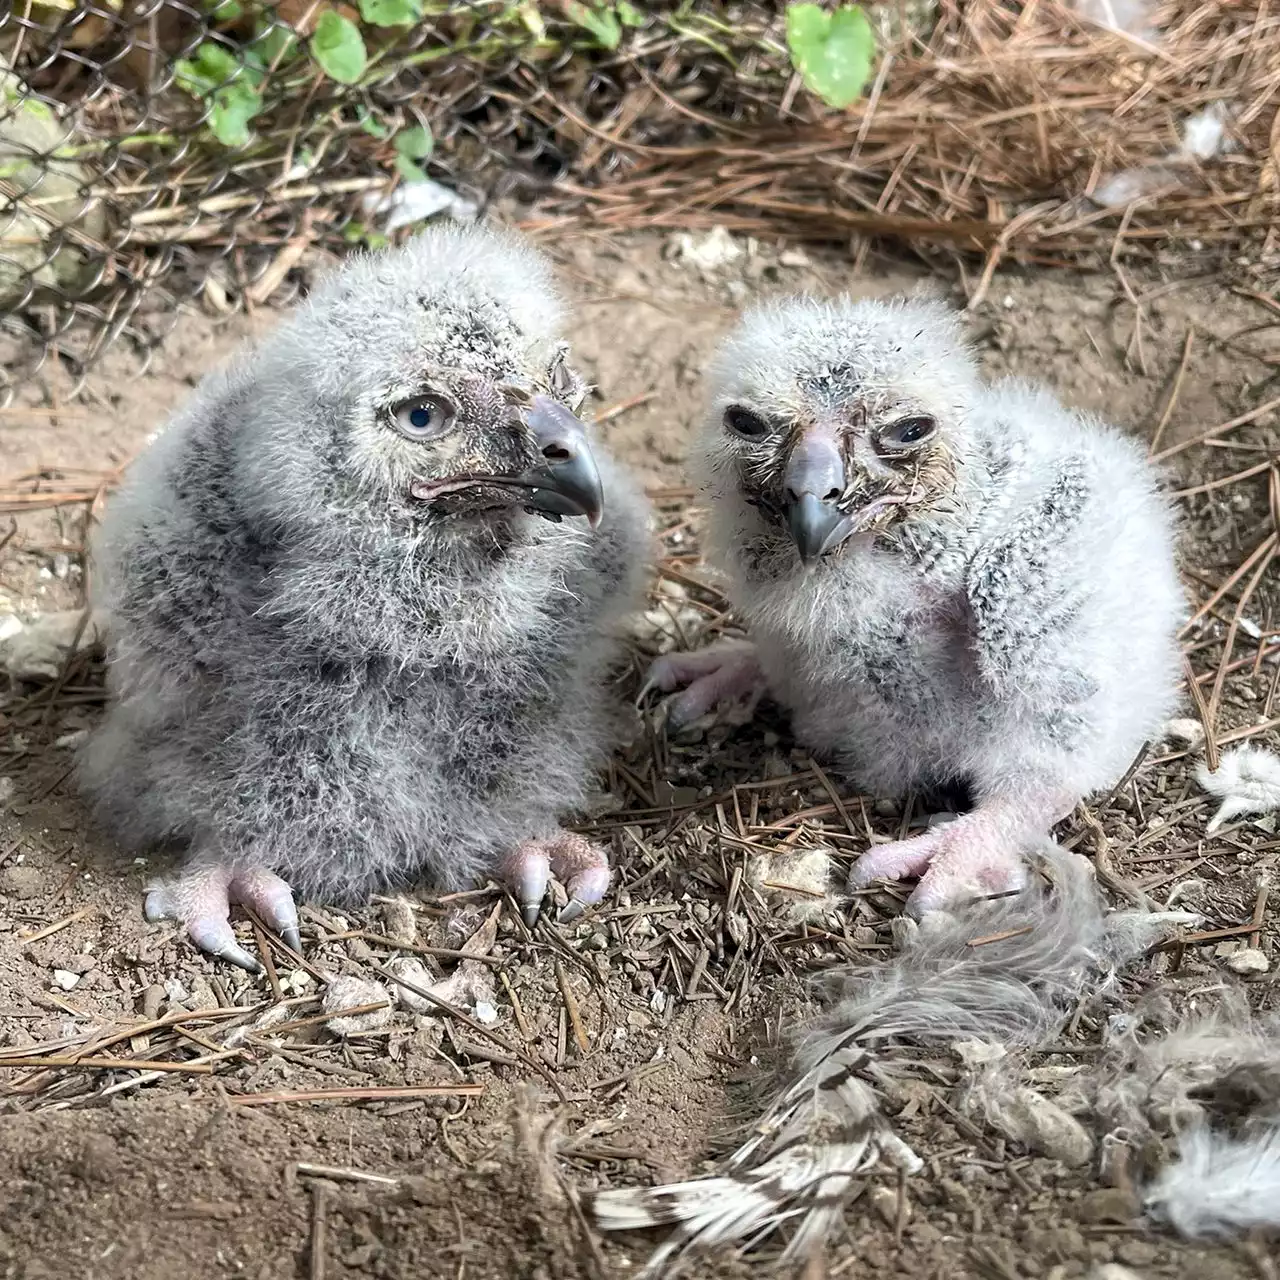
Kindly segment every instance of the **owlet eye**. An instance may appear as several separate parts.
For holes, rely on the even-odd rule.
[[[456,413],[454,405],[441,395],[428,395],[410,399],[396,406],[392,412],[396,427],[406,438],[416,441],[424,441],[435,437],[446,431],[453,423]]]
[[[879,438],[882,445],[892,450],[900,450],[912,448],[923,443],[933,436],[938,428],[936,420],[928,416],[920,415],[904,418],[892,424],[881,432]]]
[[[731,406],[724,413],[724,425],[729,432],[746,440],[759,440],[767,434],[770,426],[761,416],[741,406]]]

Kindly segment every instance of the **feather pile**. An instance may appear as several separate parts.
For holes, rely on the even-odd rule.
[[[639,1274],[646,1278],[673,1275],[671,1264],[692,1250],[727,1244],[752,1247],[785,1223],[794,1228],[782,1259],[804,1257],[838,1221],[859,1178],[877,1167],[914,1173],[923,1162],[893,1130],[880,1098],[910,1072],[921,1048],[948,1051],[968,1041],[995,1044],[1006,1052],[1039,1044],[1057,1035],[1084,989],[1105,990],[1119,966],[1149,944],[1167,917],[1130,912],[1107,916],[1088,860],[1050,845],[1040,855],[1047,877],[1021,893],[968,907],[960,915],[931,914],[911,933],[894,961],[863,970],[838,972],[827,1013],[798,1033],[792,1047],[790,1078],[717,1175],[659,1187],[606,1189],[589,1197],[590,1214],[600,1230],[621,1231],[666,1226],[675,1228]]]
[[[1102,1064],[1092,1105],[1107,1134],[1103,1146],[1128,1148],[1142,1158],[1168,1136],[1175,1137],[1178,1157],[1148,1177],[1143,1202],[1149,1218],[1168,1224],[1186,1238],[1219,1237],[1258,1227],[1280,1227],[1280,1017],[1264,1021],[1254,1018],[1240,989],[1227,988],[1209,1013],[1175,1011],[1169,991],[1161,991],[1148,1007],[1113,1025],[1109,1058]]]

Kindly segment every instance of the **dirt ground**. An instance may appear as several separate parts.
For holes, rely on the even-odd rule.
[[[384,901],[343,917],[318,906],[304,911],[305,970],[278,952],[271,981],[204,960],[170,925],[144,922],[141,887],[152,867],[94,835],[66,782],[75,738],[100,711],[99,671],[81,664],[58,687],[19,686],[0,713],[0,1031],[0,1231],[0,1275],[13,1278],[348,1277],[553,1280],[628,1276],[654,1241],[592,1237],[564,1189],[664,1180],[703,1171],[727,1125],[751,1108],[752,1068],[807,1006],[804,979],[836,962],[875,963],[890,950],[892,896],[796,924],[748,884],[753,843],[832,844],[839,881],[860,849],[776,712],[678,739],[651,725],[620,753],[605,800],[580,826],[611,843],[618,876],[603,908],[564,931],[541,925],[532,937],[504,906],[488,961],[493,1022],[441,1021],[400,1008],[383,1027],[340,1041],[317,1018],[317,972],[370,977],[407,943],[455,950],[501,899],[490,889],[444,904],[424,892],[410,910]],[[696,561],[697,514],[679,488],[705,360],[746,299],[802,289],[882,295],[922,283],[911,271],[763,245],[716,269],[696,268],[655,238],[607,243],[584,237],[551,245],[576,302],[575,355],[599,389],[606,443],[655,489],[668,558],[654,592],[683,620],[716,613],[714,593],[680,585],[707,573]],[[1190,1246],[1100,1202],[1098,1174],[1012,1149],[928,1103],[914,1119],[926,1170],[908,1183],[909,1216],[887,1215],[870,1191],[852,1204],[817,1276],[1072,1280],[1086,1275],[1272,1280],[1280,1267],[1274,1243]],[[1272,400],[1280,361],[1280,307],[1174,274],[1090,277],[1006,270],[970,319],[987,372],[1044,378],[1067,400],[1169,446]],[[1193,780],[1194,759],[1175,742],[1156,745],[1135,777],[1100,809],[1118,875],[1163,899],[1176,885],[1213,931],[1246,924],[1280,847],[1273,820],[1237,821],[1206,839],[1213,803]],[[127,462],[211,363],[273,319],[262,309],[246,320],[186,314],[144,377],[130,351],[111,351],[82,401],[66,406],[57,379],[0,416],[4,474],[73,467],[95,475]],[[80,603],[85,505],[24,515],[0,556],[0,610],[25,618]],[[1270,532],[1266,473],[1182,497],[1186,583],[1203,603]],[[1221,700],[1218,735],[1247,734],[1279,715],[1280,588],[1265,574],[1244,614]],[[1174,488],[1191,489],[1267,461],[1280,445],[1274,412],[1172,459]],[[1249,930],[1173,952],[1183,992],[1242,982],[1258,1010],[1280,1008],[1271,970],[1242,980],[1227,965]],[[162,1061],[157,1070],[13,1065],[24,1049],[56,1063],[111,1027],[129,1033],[94,1056]],[[1235,600],[1229,591],[1187,637],[1207,697]],[[287,1101],[283,1092],[396,1087],[406,1094],[374,1100]],[[761,1263],[722,1257],[695,1262],[691,1276],[760,1275]],[[892,805],[863,805],[844,787],[845,804],[883,832],[904,820]],[[1094,853],[1092,829],[1077,817],[1060,834]],[[1084,1054],[1102,1031],[1089,1013],[1074,1027]],[[1274,909],[1259,926],[1262,951],[1277,960]],[[656,642],[652,626],[637,639],[636,672]],[[424,957],[429,967],[452,972],[456,957]],[[1164,951],[1136,981],[1156,982]],[[1250,740],[1276,747],[1275,725]],[[933,286],[961,303],[958,285]]]

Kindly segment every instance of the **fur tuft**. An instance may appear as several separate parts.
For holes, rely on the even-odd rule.
[[[1197,766],[1196,775],[1201,786],[1222,803],[1206,827],[1206,834],[1212,834],[1231,819],[1248,814],[1260,814],[1280,809],[1280,756],[1260,747],[1246,745],[1233,748],[1223,753],[1217,770],[1211,772],[1204,762]]]

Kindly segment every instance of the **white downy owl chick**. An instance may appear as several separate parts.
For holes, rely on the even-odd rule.
[[[229,903],[251,905],[296,948],[299,941],[293,892],[330,903],[360,903],[375,891],[420,880],[455,891],[490,873],[509,881],[532,924],[553,870],[571,895],[564,919],[601,900],[611,876],[605,851],[563,831],[559,819],[583,800],[615,728],[607,672],[621,651],[616,625],[637,601],[649,548],[649,508],[638,487],[595,446],[578,414],[588,389],[567,361],[563,310],[547,261],[518,238],[488,228],[434,228],[393,251],[351,259],[269,336],[208,376],[133,468],[110,505],[95,551],[111,626],[110,709],[81,756],[80,777],[99,817],[130,848],[175,844],[186,848],[182,874],[149,890],[147,916],[179,918],[200,947],[251,970],[258,963],[234,941]]]
[[[982,383],[953,311],[930,300],[822,301],[801,298],[753,311],[727,340],[710,375],[711,403],[696,449],[709,514],[708,556],[727,575],[731,600],[751,638],[658,660],[649,683],[668,691],[688,685],[669,707],[677,723],[698,717],[723,700],[766,689],[790,711],[797,740],[840,763],[856,786],[877,794],[964,795],[970,810],[915,837],[874,847],[854,866],[852,884],[920,875],[909,905],[916,912],[1023,884],[1023,854],[1086,795],[1114,783],[1174,708],[1180,659],[1175,634],[1186,605],[1176,569],[1172,515],[1139,448],[1114,428],[1063,407],[1045,390],[1022,382]]]

